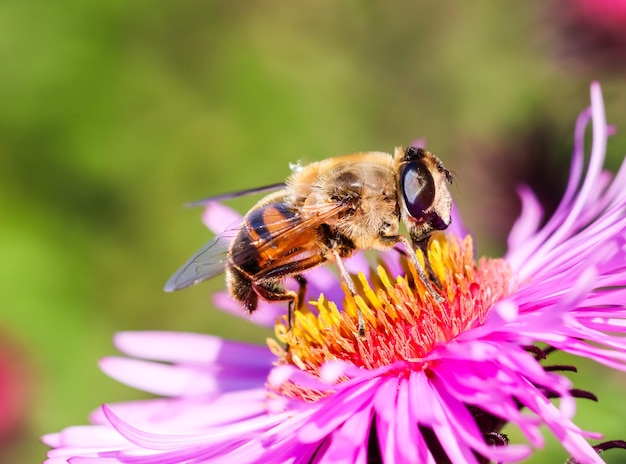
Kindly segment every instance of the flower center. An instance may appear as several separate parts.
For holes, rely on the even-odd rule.
[[[341,310],[332,302],[320,295],[317,301],[310,302],[314,309],[303,309],[296,314],[294,327],[289,332],[285,317],[276,324],[276,335],[279,342],[269,340],[270,348],[280,357],[280,363],[290,363],[317,376],[323,363],[335,360],[345,361],[365,369],[373,369],[403,360],[417,363],[440,343],[448,342],[464,331],[482,324],[489,314],[492,304],[510,292],[511,270],[504,260],[482,258],[476,263],[473,257],[473,244],[469,235],[463,240],[436,232],[428,243],[427,254],[430,266],[426,266],[423,254],[418,250],[418,258],[427,272],[431,288],[442,296],[440,303],[416,273],[413,265],[405,256],[400,259],[405,272],[393,279],[387,265],[379,264],[369,283],[361,272],[358,276],[358,294],[354,299],[347,291]],[[365,323],[365,335],[360,337],[358,327],[358,313],[359,309]]]

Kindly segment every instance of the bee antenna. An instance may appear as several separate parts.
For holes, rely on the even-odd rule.
[[[456,187],[458,193],[459,189],[458,177],[455,171],[447,171],[446,176],[446,178],[449,184],[454,184]]]

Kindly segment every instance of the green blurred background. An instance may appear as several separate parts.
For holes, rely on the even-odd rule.
[[[564,188],[576,116],[589,104],[589,82],[602,81],[609,121],[626,131],[626,23],[614,24],[619,15],[585,10],[586,1],[462,2],[257,1],[253,2],[106,0],[88,2],[76,0],[40,1],[3,0],[0,5],[0,348],[8,382],[12,381],[16,420],[1,434],[0,463],[42,462],[46,451],[38,436],[87,421],[87,414],[102,403],[141,397],[141,393],[117,384],[98,371],[97,359],[115,353],[110,340],[116,331],[154,329],[197,331],[263,343],[268,332],[211,308],[210,293],[224,285],[220,279],[177,294],[164,294],[161,287],[172,272],[210,236],[199,220],[200,211],[182,209],[183,202],[216,193],[283,181],[290,161],[310,161],[361,150],[387,150],[425,136],[429,149],[440,156],[458,180],[453,192],[466,223],[475,234],[481,252],[494,255],[504,252],[506,234],[519,209],[514,190],[520,181],[532,184],[550,211]],[[581,401],[579,422],[583,428],[604,431],[609,439],[626,439],[624,392],[626,376],[591,364],[576,362],[583,372],[574,376],[578,387],[591,389],[601,397],[599,405]],[[626,138],[618,133],[609,144],[609,165],[616,169],[626,151]],[[557,443],[549,439],[546,451],[533,462],[562,462],[567,458]],[[609,462],[626,462],[626,452],[612,451],[605,456]],[[255,200],[248,197],[231,203],[243,213]]]

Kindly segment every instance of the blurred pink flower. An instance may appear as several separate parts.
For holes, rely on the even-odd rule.
[[[623,72],[626,68],[626,0],[557,0],[545,4],[550,6],[551,17],[548,23],[551,29],[557,32],[556,40],[561,57],[571,61],[580,68],[590,68],[596,70],[600,67],[610,72]]]
[[[398,253],[381,254],[381,264],[374,273],[360,254],[349,263],[352,272],[358,273],[363,291],[355,301],[344,296],[337,278],[325,267],[308,273],[310,311],[298,313],[292,334],[287,334],[280,305],[265,305],[253,316],[261,325],[276,325],[278,341],[262,347],[196,334],[144,332],[117,334],[115,344],[127,357],[103,359],[101,367],[110,377],[163,398],[104,406],[90,417],[94,425],[73,427],[43,438],[52,449],[46,462],[81,464],[96,462],[147,464],[225,462],[342,462],[465,462],[514,461],[524,459],[544,444],[540,427],[548,427],[576,462],[602,462],[597,452],[625,443],[607,442],[594,448],[588,441],[601,435],[581,430],[573,421],[576,397],[593,399],[593,394],[578,390],[558,371],[574,369],[570,366],[544,366],[540,363],[554,349],[594,360],[613,369],[626,370],[626,266],[626,163],[614,177],[602,170],[608,135],[600,86],[591,85],[591,107],[582,113],[577,123],[570,181],[556,213],[542,227],[539,203],[529,189],[520,189],[523,211],[510,234],[505,258],[473,260],[471,240],[456,238],[464,235],[458,216],[448,236],[434,236],[428,254],[445,302],[440,307],[417,280],[405,274],[406,264]],[[231,222],[232,211],[211,204],[208,219],[214,231]],[[510,444],[500,430],[506,422],[518,428],[526,438],[526,444]],[[593,139],[589,164],[584,168],[584,128],[592,120]],[[360,307],[368,327],[364,339],[355,334],[356,306]],[[219,294],[215,303],[242,314],[226,294]]]
[[[12,442],[23,430],[27,413],[27,406],[31,391],[27,369],[27,363],[20,346],[13,341],[5,332],[1,330],[0,335],[0,456],[1,458],[3,445]]]
[[[582,17],[586,17],[591,22],[595,22],[600,25],[611,29],[616,33],[626,36],[626,0],[578,0],[572,3]]]

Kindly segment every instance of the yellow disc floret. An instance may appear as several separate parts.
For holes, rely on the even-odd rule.
[[[473,244],[470,236],[463,240],[437,232],[431,239],[427,249],[427,261],[420,250],[417,257],[427,271],[431,291],[418,276],[410,260],[402,256],[401,261],[404,271],[393,280],[387,265],[379,264],[369,280],[361,272],[357,277],[358,294],[353,298],[347,290],[340,310],[335,302],[329,301],[322,294],[312,303],[312,309],[297,313],[294,327],[289,332],[285,317],[276,324],[276,341],[270,341],[270,347],[280,358],[280,363],[291,363],[315,375],[324,361],[343,360],[366,369],[373,369],[401,360],[418,362],[439,343],[450,341],[462,332],[483,323],[494,302],[504,297],[510,291],[511,271],[504,260],[482,258],[477,264],[473,256]],[[360,337],[358,327],[358,313],[359,309],[365,323],[365,334]],[[437,292],[441,298],[436,298],[432,291]]]

